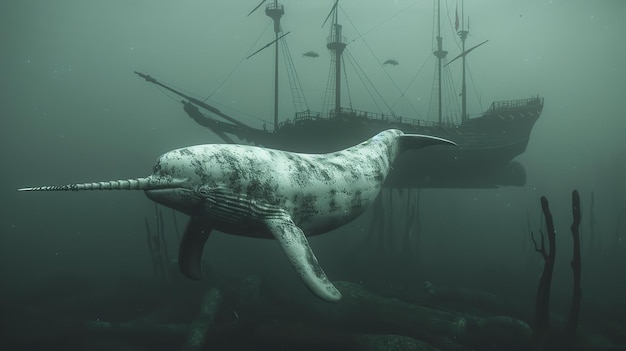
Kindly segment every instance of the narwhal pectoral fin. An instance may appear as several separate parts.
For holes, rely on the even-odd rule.
[[[183,275],[191,279],[196,280],[202,279],[203,275],[201,266],[201,262],[204,245],[212,229],[207,221],[204,221],[196,217],[191,217],[188,223],[180,243],[179,250],[179,255],[178,259],[179,267]]]
[[[329,280],[320,266],[316,257],[311,249],[303,231],[297,227],[288,214],[284,213],[283,216],[265,219],[266,224],[278,242],[294,268],[304,283],[315,295],[324,300],[332,302],[337,301],[341,299],[341,294]]]

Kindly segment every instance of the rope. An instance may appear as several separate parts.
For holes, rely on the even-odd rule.
[[[428,55],[425,61],[419,66],[418,70],[413,77],[405,89],[401,92],[401,96],[396,100],[392,106],[395,106],[400,100],[405,99],[408,104],[409,104],[416,114],[417,114],[418,118],[422,118],[422,116],[412,103],[411,104],[410,100],[406,99],[406,93],[410,88],[423,69],[426,65],[433,57],[434,56]]]
[[[233,69],[226,77],[202,102],[205,102],[221,89],[221,88],[230,78],[239,67],[241,64],[249,55],[258,42],[268,29],[270,25],[273,25],[273,22],[270,21],[254,42]]]
[[[351,110],[353,106],[352,103],[351,95],[350,91],[348,78],[347,73],[347,69],[345,69],[346,65],[345,66],[345,62],[343,55],[341,58],[342,60],[342,64],[344,68],[343,73],[344,73],[344,79],[346,83],[346,89],[348,97],[349,105],[349,106]]]
[[[445,81],[444,88],[444,94],[445,98],[448,102],[445,106],[447,107],[447,111],[445,115],[448,121],[449,122],[453,122],[450,118],[451,116],[455,116],[454,122],[460,122],[460,110],[461,110],[458,93],[454,90],[455,84],[453,77],[450,71],[450,66],[444,68],[444,77]],[[454,109],[453,113],[451,113],[452,108],[449,107],[452,102]]]
[[[287,73],[292,94],[292,100],[294,107],[296,111],[300,111],[309,110],[308,106],[302,87],[301,83],[298,76],[292,56],[287,43],[286,39],[280,40],[287,68]]]
[[[376,29],[377,29],[388,22],[401,14],[405,13],[406,11],[415,6],[420,2],[416,1],[415,2],[404,9],[400,11],[388,18],[366,31],[365,32],[349,42],[346,44],[349,44],[362,38],[368,34]]]
[[[352,66],[355,70],[358,77],[361,81],[368,94],[380,112],[383,113],[383,110],[378,103],[376,98],[370,89],[370,87],[375,91],[379,98],[388,108],[391,112],[391,108],[387,104],[380,93],[377,90],[374,84],[370,81],[365,72],[360,66],[356,60],[348,50],[343,51],[346,53],[349,61]],[[393,113],[391,114],[395,117]]]
[[[476,93],[476,98],[479,104],[480,111],[484,111],[482,104],[482,99],[480,95],[476,86],[475,81],[472,74],[468,63],[467,68],[466,66],[468,73],[469,71],[470,80],[474,89],[475,95]]]
[[[329,67],[326,88],[322,105],[323,111],[327,111],[331,110],[332,103],[334,98],[334,85],[335,67],[335,63],[336,59],[334,54],[331,51],[330,69]]]

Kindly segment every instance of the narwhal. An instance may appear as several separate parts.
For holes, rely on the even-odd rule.
[[[355,146],[337,152],[324,154],[303,154],[245,145],[211,144],[186,147],[167,152],[160,157],[148,177],[122,180],[22,188],[18,191],[136,190],[144,190],[147,198],[190,216],[179,250],[179,265],[183,274],[192,279],[202,279],[201,258],[204,245],[212,229],[235,235],[276,239],[303,282],[317,297],[329,301],[338,301],[342,296],[323,271],[310,247],[306,237],[325,233],[341,226],[356,218],[375,200],[395,159],[401,151],[435,145],[456,145],[450,141],[436,137],[404,133],[399,130],[391,129],[379,133],[370,139]]]

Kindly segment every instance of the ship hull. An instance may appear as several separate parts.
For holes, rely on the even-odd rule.
[[[242,131],[235,134],[249,142],[267,147],[307,153],[324,153],[339,150],[356,144],[385,129],[396,128],[404,132],[437,136],[455,141],[458,145],[457,149],[434,147],[405,153],[398,158],[386,182],[385,187],[416,188],[485,188],[501,186],[524,186],[526,178],[524,167],[513,159],[525,151],[531,131],[543,108],[543,98],[533,98],[520,100],[496,102],[482,115],[459,124],[440,124],[380,115],[374,115],[352,110],[343,110],[340,114],[328,117],[310,113],[298,114],[294,120],[283,122],[277,132],[261,131]]]

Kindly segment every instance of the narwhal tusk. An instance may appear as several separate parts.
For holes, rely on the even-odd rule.
[[[140,178],[120,180],[86,183],[69,184],[63,185],[40,186],[20,188],[18,191],[69,191],[92,190],[146,190],[171,187],[176,186],[182,182],[179,180],[165,179],[153,177],[148,177],[144,178]]]

